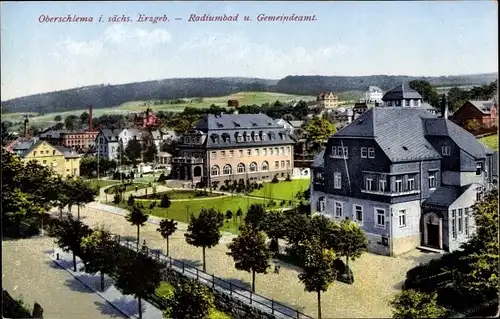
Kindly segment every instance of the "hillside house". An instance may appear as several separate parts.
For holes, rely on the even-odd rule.
[[[485,128],[498,127],[497,108],[496,102],[492,101],[467,101],[460,107],[456,110],[451,118],[451,120],[461,127],[465,127],[468,121],[474,120],[481,124]]]
[[[338,96],[331,92],[328,91],[320,93],[317,97],[318,107],[329,109],[338,107],[339,103]]]
[[[368,90],[365,93],[365,102],[368,103],[382,103],[383,91],[383,90],[376,86],[369,86]]]

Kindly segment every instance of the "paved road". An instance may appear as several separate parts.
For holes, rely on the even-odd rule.
[[[2,266],[2,286],[15,298],[22,297],[32,310],[34,302],[38,302],[44,310],[44,318],[51,319],[75,319],[126,318],[103,299],[92,292],[67,272],[55,265],[46,252],[53,250],[53,239],[46,237],[36,237],[28,239],[2,241],[2,253],[3,257]]]

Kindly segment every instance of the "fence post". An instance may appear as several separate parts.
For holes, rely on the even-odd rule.
[[[212,275],[212,288],[216,287],[215,286],[215,277],[213,273]]]
[[[184,275],[184,269],[185,265],[184,262],[180,262],[182,263],[182,272]]]
[[[172,259],[173,258],[169,257],[170,268],[172,268]]]
[[[199,272],[198,268],[196,268],[196,272],[197,280],[199,280]]]
[[[274,314],[274,299],[270,300],[272,301],[272,305],[271,310],[272,310],[272,314]]]
[[[253,294],[251,290],[250,292],[250,305],[252,305],[252,298],[253,300],[252,296]]]
[[[230,290],[230,296],[232,296],[232,282],[229,282]]]

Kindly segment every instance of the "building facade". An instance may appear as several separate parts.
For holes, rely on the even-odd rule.
[[[120,144],[123,152],[126,148],[130,140],[134,139],[138,140],[142,142],[143,138],[143,132],[139,130],[134,128],[116,129],[107,129],[101,128],[98,132],[95,141],[96,149],[99,156],[106,158],[109,160],[115,160],[119,159]]]
[[[368,103],[382,103],[383,94],[383,90],[376,86],[369,86],[368,90],[365,93],[365,102]]]
[[[414,107],[421,108],[427,110],[430,114],[438,115],[440,112],[435,108],[429,104],[424,102],[422,97],[417,91],[412,89],[406,85],[402,84],[386,92],[382,98],[382,103],[377,106],[380,107]]]
[[[457,110],[456,110],[451,118],[455,123],[462,127],[466,127],[468,121],[476,121],[486,128],[498,127],[497,108],[497,104],[493,101],[467,101]]]
[[[265,114],[224,114],[219,116],[211,115],[205,115],[203,119],[198,122],[195,128],[182,135],[178,156],[172,158],[172,178],[207,185],[221,184],[228,180],[233,180],[269,181],[276,175],[282,179],[293,173],[293,149],[294,141],[284,128]]]
[[[371,109],[331,137],[324,152],[315,157],[311,171],[311,211],[323,214],[335,220],[350,219],[358,223],[367,235],[370,251],[384,255],[399,255],[420,246],[445,251],[454,251],[475,232],[475,227],[471,207],[492,185],[492,152],[483,146],[474,136],[447,119],[439,118],[418,107],[387,107]]]
[[[318,107],[329,109],[338,107],[339,103],[338,96],[335,94],[331,92],[322,92],[317,96]]]
[[[134,117],[134,125],[144,128],[158,127],[161,123],[160,119],[153,113],[152,109],[148,107],[145,112],[141,112],[140,114],[135,114]]]
[[[74,150],[83,152],[89,150],[95,146],[95,141],[97,136],[99,132],[97,131],[79,131],[75,132],[70,132],[62,133],[62,145],[65,147],[74,149]]]

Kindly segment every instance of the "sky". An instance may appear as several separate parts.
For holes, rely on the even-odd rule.
[[[154,2],[1,2],[1,100],[33,94],[97,84],[116,84],[182,77],[253,77],[277,79],[290,75],[337,75],[352,76],[377,74],[423,76],[435,76],[498,72],[498,10],[496,1],[483,1],[327,2],[269,2],[257,1],[233,2],[229,1],[209,2],[188,1]],[[276,22],[256,21],[259,14],[270,16],[285,15],[315,16],[316,21],[300,22]],[[189,22],[192,14],[238,16],[238,20],[230,22]],[[66,16],[93,17],[93,22],[39,22],[51,17],[68,17]],[[167,16],[169,21],[154,23],[137,21],[140,14],[147,16]],[[108,22],[114,15],[130,17],[131,22]],[[251,21],[244,21],[244,16],[250,17]]]

